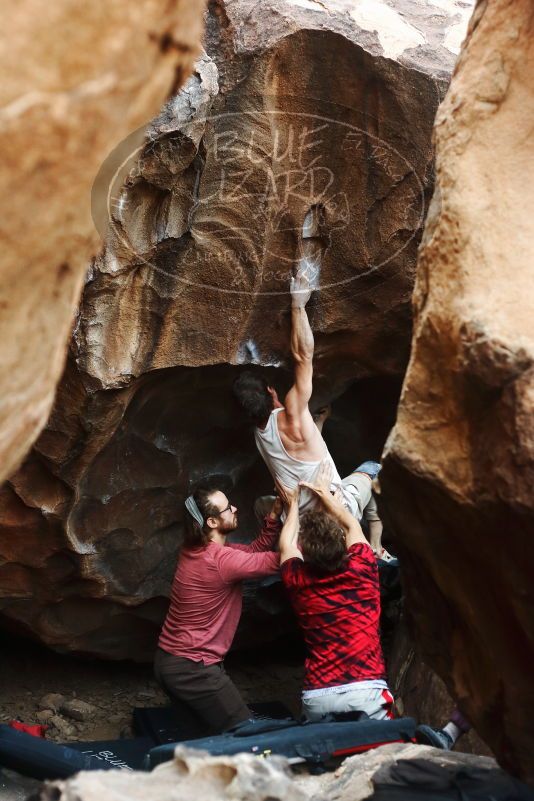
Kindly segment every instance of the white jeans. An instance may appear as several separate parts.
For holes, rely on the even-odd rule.
[[[318,722],[331,713],[364,712],[372,719],[379,720],[385,720],[393,717],[392,708],[394,699],[386,684],[384,687],[373,687],[365,686],[328,694],[313,695],[302,698],[302,713],[309,721]]]

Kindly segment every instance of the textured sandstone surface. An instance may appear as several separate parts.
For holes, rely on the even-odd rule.
[[[389,652],[388,671],[388,682],[395,699],[396,707],[399,714],[413,718],[432,726],[441,727],[448,721],[455,704],[442,680],[422,659],[420,653],[406,629],[405,622],[403,618],[395,630],[395,640]],[[492,756],[492,752],[482,740],[475,730],[471,729],[468,734],[463,735],[456,746],[456,750],[465,753]]]
[[[502,782],[509,789],[519,784],[508,778],[492,758],[454,752],[447,752],[426,746],[414,744],[389,744],[346,759],[334,774],[327,774],[320,787],[314,790],[311,779],[307,789],[312,789],[311,801],[361,801],[375,797],[373,792],[378,791],[380,797],[399,797],[399,770],[415,761],[423,772],[428,767],[440,768],[450,778],[463,768],[477,770],[479,779],[484,779],[494,789],[497,798],[502,797],[497,789]],[[423,797],[422,788],[418,788],[417,796],[410,794],[412,788],[406,787],[400,798]]]
[[[467,22],[464,3],[396,4],[285,2],[269,0],[258,17],[250,0],[212,3],[207,20],[206,52],[186,86],[151,123],[143,150],[128,140],[111,154],[96,182],[109,207],[98,206],[97,225],[107,233],[107,248],[92,264],[82,298],[67,365],[49,423],[28,459],[0,494],[0,608],[5,624],[18,627],[55,647],[117,658],[150,659],[165,607],[182,528],[182,501],[191,484],[206,474],[227,476],[228,489],[242,514],[241,537],[252,536],[249,510],[254,496],[272,486],[230,397],[231,382],[244,365],[270,366],[272,380],[282,388],[287,379],[289,324],[288,278],[292,267],[303,256],[315,258],[319,291],[309,307],[316,336],[316,402],[342,394],[324,431],[343,474],[364,458],[378,457],[393,418],[410,339],[410,303],[417,245],[432,181],[431,129],[437,104],[444,93],[458,47],[458,27]],[[248,643],[278,629],[265,621],[281,607],[276,589],[254,596],[249,626],[242,635]],[[312,238],[300,241],[305,221]]]
[[[63,801],[104,798],[108,801],[118,801],[125,798],[142,801],[151,798],[176,801],[222,801],[229,798],[238,801],[306,801],[309,795],[293,781],[287,761],[281,757],[264,759],[245,753],[230,757],[208,757],[204,751],[197,751],[179,746],[176,751],[174,760],[158,766],[150,773],[115,770],[109,771],[81,772],[69,780],[47,783],[39,796],[40,801],[55,799]]]
[[[382,477],[383,505],[402,552],[412,625],[425,658],[436,670],[503,765],[534,782],[532,754],[534,743],[532,668],[534,656],[534,638],[531,541],[534,534],[534,412],[534,317],[532,313],[532,286],[534,151],[534,25],[531,2],[490,0],[476,6],[467,43],[436,121],[437,185],[420,254],[415,295],[415,326],[412,353],[395,428],[388,443]]]
[[[495,788],[497,798],[511,797],[520,784],[503,774],[493,759],[440,751],[429,747],[411,744],[392,744],[346,759],[335,772],[328,772],[320,776],[293,775],[285,758],[275,757],[264,759],[245,753],[227,757],[210,757],[201,752],[178,746],[173,761],[156,767],[152,773],[116,771],[82,772],[65,781],[47,782],[36,798],[40,801],[89,801],[96,798],[104,798],[108,801],[157,799],[161,801],[188,801],[193,798],[203,801],[308,801],[361,801],[372,796],[375,789],[392,793],[399,783],[399,771],[416,761],[420,772],[429,767],[438,768],[446,778],[453,778],[459,770],[474,768],[477,772],[477,781],[482,780],[489,786]]]
[[[0,175],[5,199],[0,217],[1,264],[0,273],[0,339],[3,345],[0,366],[0,478],[5,478],[18,466],[46,422],[63,367],[68,340],[89,257],[96,252],[100,244],[91,217],[91,185],[103,160],[120,140],[147,123],[173,89],[188,76],[199,51],[204,3],[200,0],[183,0],[170,4],[157,0],[143,0],[138,3],[95,1],[81,7],[70,0],[58,0],[52,8],[42,0],[21,0],[4,15],[0,68],[5,77],[0,86]]]
[[[207,54],[184,92],[166,107],[149,131],[150,142],[124,189],[114,185],[109,247],[93,268],[85,291],[75,338],[78,365],[105,388],[119,387],[152,369],[224,363],[283,364],[288,352],[287,288],[290,271],[302,254],[301,233],[306,217],[316,209],[321,220],[315,233],[320,289],[313,315],[318,341],[317,371],[339,385],[358,376],[403,372],[409,327],[408,300],[413,284],[413,265],[431,177],[430,129],[456,55],[447,33],[465,19],[465,6],[412,6],[338,2],[329,5],[269,0],[260,21],[253,16],[254,2],[214,3],[208,22]]]

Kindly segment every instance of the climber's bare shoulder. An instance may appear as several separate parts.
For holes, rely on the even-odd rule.
[[[316,425],[311,414],[307,408],[301,416],[289,415],[285,408],[276,416],[276,421],[280,438],[285,449],[290,456],[301,461],[320,461],[324,456],[325,447],[323,438]]]

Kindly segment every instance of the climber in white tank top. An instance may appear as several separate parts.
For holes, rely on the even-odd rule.
[[[359,521],[364,514],[370,525],[371,545],[378,555],[382,554],[381,538],[382,527],[371,488],[372,481],[380,466],[372,462],[367,462],[345,479],[341,479],[320,431],[309,409],[309,403],[312,393],[314,339],[305,308],[313,290],[309,267],[305,263],[291,280],[291,350],[295,365],[294,383],[281,405],[275,390],[257,373],[250,372],[241,374],[234,384],[234,393],[250,421],[254,423],[256,444],[273,478],[290,491],[301,481],[313,483],[321,462],[325,459],[331,461],[333,472],[332,491],[339,490],[345,505]],[[314,508],[317,503],[309,490],[303,488],[300,494],[299,513]]]
[[[322,458],[309,460],[298,459],[288,453],[281,438],[277,423],[280,414],[284,412],[284,407],[280,407],[273,410],[264,429],[256,427],[254,433],[257,446],[273,478],[287,488],[293,490],[301,480],[312,483],[316,480],[318,469],[322,461],[326,460],[331,463],[332,471],[332,479],[331,490],[343,492],[342,481],[324,440]],[[299,498],[299,512],[301,513],[317,506],[316,495],[306,488],[302,488]]]

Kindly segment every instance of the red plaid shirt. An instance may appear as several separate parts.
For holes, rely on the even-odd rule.
[[[349,548],[347,562],[344,568],[333,574],[315,574],[300,558],[291,558],[281,565],[282,578],[303,632],[307,649],[304,690],[337,686],[362,680],[386,679],[385,667],[379,635],[380,603],[379,579],[375,556],[370,546],[364,543],[356,543]]]

